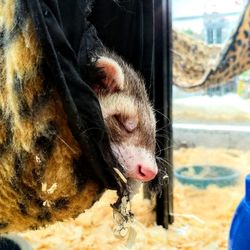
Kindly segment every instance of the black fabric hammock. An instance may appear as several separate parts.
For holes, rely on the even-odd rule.
[[[32,18],[46,58],[45,59],[48,66],[46,70],[46,76],[48,79],[52,78],[62,98],[63,103],[68,119],[69,125],[75,138],[80,144],[83,154],[82,161],[92,168],[85,170],[79,168],[79,172],[83,172],[82,176],[94,176],[102,183],[104,187],[113,188],[117,188],[117,180],[114,174],[113,167],[119,165],[112,153],[103,120],[98,100],[87,81],[87,73],[86,69],[92,52],[102,48],[103,44],[97,35],[96,26],[101,38],[109,48],[115,50],[144,74],[148,83],[150,84],[152,59],[152,29],[153,25],[152,20],[153,12],[152,5],[152,1],[129,1],[123,4],[118,5],[112,1],[96,1],[91,15],[92,1],[68,0],[61,1],[55,0],[25,0]],[[146,24],[144,18],[148,22],[147,29],[145,29]],[[91,14],[90,19],[92,23],[86,18]]]

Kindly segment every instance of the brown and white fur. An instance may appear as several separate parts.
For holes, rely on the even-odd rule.
[[[119,57],[113,53],[105,51],[99,55],[95,65],[99,70],[100,78],[93,83],[93,88],[97,95],[100,103],[105,122],[109,135],[113,151],[114,152],[123,168],[126,177],[138,180],[143,182],[152,180],[157,174],[158,170],[155,157],[155,139],[156,123],[154,113],[146,92],[145,86],[141,76],[137,73]]]

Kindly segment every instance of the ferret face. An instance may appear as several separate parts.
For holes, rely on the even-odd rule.
[[[100,70],[102,77],[101,82],[96,83],[93,87],[99,99],[105,123],[107,127],[111,143],[112,149],[118,160],[123,167],[126,177],[143,181],[150,181],[155,177],[158,171],[155,158],[155,117],[146,92],[144,84],[136,72],[124,63],[122,59],[112,54],[104,55],[97,60],[96,65]]]

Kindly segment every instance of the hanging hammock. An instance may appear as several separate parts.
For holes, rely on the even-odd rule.
[[[223,47],[216,45],[208,45],[202,42],[182,33],[179,33],[173,30],[173,81],[175,85],[187,91],[196,91],[228,82],[229,80],[247,70],[250,69],[250,3],[248,3],[242,16],[241,17],[236,29],[232,34],[227,42]]]
[[[89,51],[92,47],[96,48],[98,42],[93,27],[89,26],[86,19],[91,1],[86,1],[85,5],[77,6],[78,2],[71,1],[43,0],[9,0],[0,2],[0,151],[0,233],[33,229],[76,216],[91,206],[100,196],[106,188],[119,188],[120,180],[112,167],[117,165],[110,154],[111,150],[104,128],[99,105],[89,87],[80,76],[79,66],[76,61],[73,46],[75,41],[78,45],[81,39],[77,39],[70,44],[67,35],[72,28],[69,22],[67,27],[63,25],[61,16],[70,8],[73,21],[78,18],[79,24],[74,34],[74,38],[80,35],[84,46],[81,51],[84,56],[84,48]],[[81,64],[83,69],[86,62]],[[81,27],[84,22],[86,27]]]

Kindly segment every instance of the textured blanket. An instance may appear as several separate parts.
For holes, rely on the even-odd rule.
[[[98,101],[90,87],[84,82],[85,66],[91,50],[102,46],[97,37],[94,28],[85,20],[90,10],[90,1],[69,1],[7,0],[0,3],[0,151],[0,232],[18,231],[30,228],[32,229],[71,217],[75,217],[85,209],[90,207],[99,197],[105,187],[117,188],[118,182],[112,168],[116,163],[111,151],[104,125]],[[79,23],[72,29],[74,23]]]

